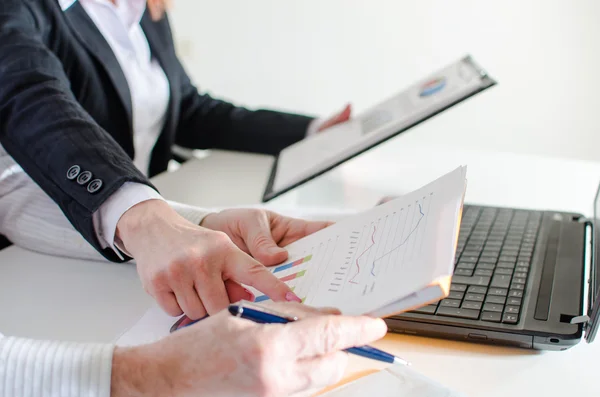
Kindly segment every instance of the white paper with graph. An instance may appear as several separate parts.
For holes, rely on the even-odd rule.
[[[384,317],[437,301],[447,296],[454,265],[454,258],[466,183],[466,167],[460,167],[416,191],[359,214],[351,216],[323,230],[287,246],[289,261],[270,269],[276,276],[287,283],[306,305],[336,307],[344,313],[353,315],[366,314]],[[254,290],[257,295],[256,302],[263,302],[271,299]]]

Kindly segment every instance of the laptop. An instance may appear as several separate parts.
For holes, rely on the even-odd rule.
[[[600,186],[595,198],[593,219],[587,219],[581,214],[552,211],[465,205],[460,229],[451,288],[448,298],[416,310],[386,319],[391,332],[541,350],[565,350],[577,344],[584,338],[589,344],[594,340],[598,325],[598,302],[599,284],[597,264],[599,254],[597,248],[600,241]],[[586,286],[588,290],[588,309],[584,308]]]

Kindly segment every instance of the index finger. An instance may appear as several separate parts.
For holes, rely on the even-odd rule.
[[[283,301],[292,300],[285,297],[297,297],[286,284],[275,276],[264,266],[241,250],[236,250],[233,254],[226,258],[225,264],[224,275],[228,278],[239,283],[248,285],[255,288],[266,295],[274,301]]]
[[[292,323],[287,326],[290,337],[288,342],[297,355],[301,359],[323,356],[349,348],[363,346],[382,338],[387,332],[387,326],[382,319],[363,316],[346,316],[336,315],[334,316],[316,316]]]

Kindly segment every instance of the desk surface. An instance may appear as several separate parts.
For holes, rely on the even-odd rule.
[[[477,153],[446,149],[382,147],[270,203],[273,208],[283,208],[296,205],[337,208],[341,206],[357,209],[370,207],[382,194],[402,194],[461,164],[467,164],[469,184],[466,200],[474,203],[574,211],[590,215],[592,201],[600,175],[600,163],[596,163],[505,154]],[[0,328],[4,333],[30,337],[82,341],[113,341],[139,317],[150,304],[150,298],[143,292],[133,265],[81,261],[47,257],[12,247],[0,253],[0,265],[3,269],[0,281]],[[581,392],[600,391],[595,381],[595,359],[600,356],[600,344],[581,344],[565,352],[537,352],[459,342],[390,334],[376,344],[412,362],[416,370],[470,396],[545,395],[564,395]],[[224,189],[223,181],[217,185],[209,179],[197,181],[203,189],[218,188],[230,205],[257,204],[231,201],[236,193],[236,184]],[[350,360],[349,373],[380,367],[370,361],[354,357]],[[159,182],[175,190],[178,183],[186,183],[178,172],[160,177]],[[192,204],[202,204],[202,195],[195,196],[193,190],[188,189],[177,198]],[[185,176],[194,175],[193,168],[207,165],[199,160],[185,165]],[[265,179],[257,166],[254,171],[257,184]]]

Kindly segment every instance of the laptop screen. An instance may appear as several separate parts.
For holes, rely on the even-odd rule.
[[[590,319],[589,326],[586,333],[586,338],[588,342],[592,342],[597,332],[600,313],[600,272],[597,264],[600,263],[600,188],[599,186],[594,202],[594,212],[593,216],[594,230],[594,236],[591,237],[594,239],[593,266],[592,271],[590,275],[589,306]]]

